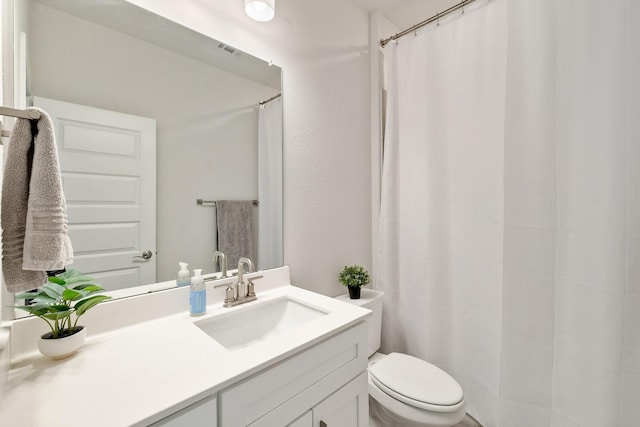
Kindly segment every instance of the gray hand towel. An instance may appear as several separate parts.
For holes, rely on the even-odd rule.
[[[218,244],[218,250],[224,252],[226,257],[228,268],[231,269],[236,268],[238,262],[241,257],[249,257],[255,264],[255,247],[254,230],[252,218],[253,210],[253,201],[231,201],[224,200],[220,201],[216,201],[216,209]]]
[[[67,229],[66,210],[53,127],[50,117],[42,110],[33,108],[41,113],[41,118],[37,122],[19,118],[14,126],[7,150],[2,191],[1,216],[3,252],[2,268],[6,287],[11,292],[19,292],[35,288],[47,282],[46,270],[58,270],[73,262],[73,252]]]

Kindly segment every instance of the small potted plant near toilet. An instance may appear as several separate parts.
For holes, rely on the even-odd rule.
[[[16,307],[44,320],[51,330],[47,333],[41,336],[38,342],[38,348],[43,355],[56,359],[61,359],[71,356],[85,341],[87,332],[85,327],[78,324],[79,318],[89,310],[111,297],[97,294],[105,289],[93,283],[93,279],[75,270],[70,270],[49,278],[47,283],[35,291],[20,293],[15,298],[30,301],[28,304]]]
[[[367,270],[363,266],[357,265],[352,265],[350,266],[345,266],[339,275],[338,279],[340,283],[348,288],[350,297],[352,299],[360,299],[361,288],[370,283],[370,276]]]

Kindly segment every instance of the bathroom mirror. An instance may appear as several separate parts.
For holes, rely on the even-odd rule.
[[[267,263],[257,263],[261,269],[282,266],[281,179],[271,201],[269,191],[259,194],[259,162],[270,162],[266,168],[278,168],[281,177],[282,159],[260,159],[258,147],[260,102],[276,97],[270,104],[281,103],[281,68],[121,0],[103,2],[40,0],[18,0],[28,3],[27,54],[28,95],[153,119],[156,123],[156,189],[155,239],[156,282],[175,280],[179,261],[188,262],[190,268],[202,268],[204,274],[215,271],[212,256],[216,249],[215,232],[215,209],[212,204],[197,205],[197,200],[258,200],[255,217],[260,213],[279,219],[278,235],[270,238],[271,250],[277,252]],[[133,288],[126,295],[149,291],[147,287]],[[78,268],[98,279],[101,273]],[[260,231],[255,236],[260,245]],[[282,121],[281,108],[277,120]],[[111,159],[115,167],[118,157]]]

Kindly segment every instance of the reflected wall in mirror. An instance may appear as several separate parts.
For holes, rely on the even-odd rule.
[[[128,258],[151,249],[156,263],[156,282],[175,279],[179,261],[188,262],[190,268],[202,268],[204,274],[215,271],[212,256],[217,247],[215,208],[210,205],[198,206],[195,200],[259,200],[259,206],[255,208],[256,238],[259,249],[257,263],[260,269],[282,266],[282,176],[281,97],[267,104],[263,112],[258,103],[281,93],[281,69],[217,41],[120,0],[105,2],[31,0],[29,4],[28,53],[28,69],[29,93],[37,97],[154,119],[156,124],[156,247],[137,246],[140,237],[134,229],[124,240],[129,243],[103,242],[107,252],[125,249]],[[105,287],[113,289],[147,283],[131,283],[130,275],[107,273],[94,267],[95,249],[83,243],[89,239],[101,244],[102,238],[86,238],[86,226],[70,226],[70,233],[76,249],[74,267],[101,280]],[[84,200],[68,200],[71,217],[73,204],[88,203]],[[113,154],[110,160],[116,168],[119,157]],[[82,190],[88,196],[96,192],[88,187]],[[258,221],[266,221],[266,225],[257,228]],[[272,235],[264,239],[262,233],[268,231]],[[102,235],[116,235],[102,229]]]

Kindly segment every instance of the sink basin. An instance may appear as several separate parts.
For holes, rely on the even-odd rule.
[[[285,297],[274,300],[263,302],[195,323],[198,327],[224,347],[230,350],[241,349],[263,341],[268,338],[302,326],[324,316],[328,313],[298,301]]]

